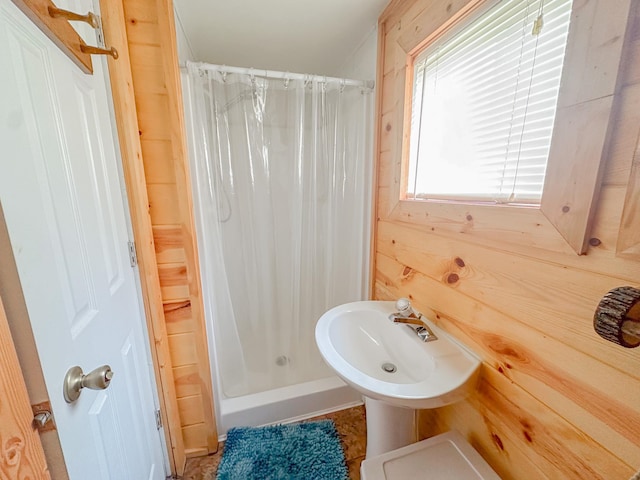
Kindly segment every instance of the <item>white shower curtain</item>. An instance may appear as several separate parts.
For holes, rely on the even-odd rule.
[[[343,81],[314,78],[267,78],[256,73],[230,73],[221,68],[189,63],[188,70],[191,101],[192,167],[203,281],[208,290],[204,294],[214,339],[216,369],[225,397],[234,397],[330,376],[331,372],[324,364],[314,343],[314,327],[321,314],[335,305],[365,298],[368,268],[371,166],[372,162],[370,143],[371,92],[366,86],[352,86]]]

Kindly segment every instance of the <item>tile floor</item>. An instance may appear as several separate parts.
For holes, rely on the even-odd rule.
[[[351,480],[360,480],[360,464],[365,457],[366,445],[366,426],[364,405],[312,418],[308,420],[332,419],[334,421],[343,446]],[[224,445],[221,443],[217,453],[206,456],[188,459],[183,480],[214,480],[219,462],[222,455]]]

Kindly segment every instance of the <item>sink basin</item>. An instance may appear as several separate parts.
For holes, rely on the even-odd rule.
[[[325,361],[345,381],[366,396],[392,405],[415,409],[436,408],[462,400],[475,385],[481,362],[479,358],[441,329],[426,320],[426,322],[439,339],[429,342],[422,342],[413,330],[405,325],[393,323],[387,316],[396,311],[394,302],[374,301],[362,301],[342,305],[329,310],[318,321],[315,332],[317,345]]]

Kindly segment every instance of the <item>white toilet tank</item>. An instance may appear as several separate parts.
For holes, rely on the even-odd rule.
[[[500,478],[486,462],[457,431],[451,431],[408,446],[364,460],[361,466],[361,480],[406,480],[411,479],[446,480],[500,480]]]

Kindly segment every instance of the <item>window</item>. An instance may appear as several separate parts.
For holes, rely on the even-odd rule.
[[[555,115],[572,7],[572,0],[503,0],[490,2],[486,7],[463,20],[429,45],[415,57],[412,103],[409,161],[406,198],[457,200],[517,204],[540,204]]]

